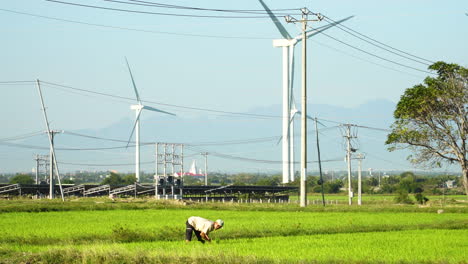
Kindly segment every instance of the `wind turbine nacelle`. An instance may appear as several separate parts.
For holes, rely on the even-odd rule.
[[[131,104],[130,109],[135,110],[141,110],[143,107],[143,105],[132,105]]]
[[[298,41],[294,39],[276,39],[274,40],[273,41],[273,46],[276,47],[286,47],[290,46],[296,42]]]

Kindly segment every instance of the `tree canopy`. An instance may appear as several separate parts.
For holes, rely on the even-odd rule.
[[[411,162],[422,165],[428,165],[432,167],[439,167],[444,163],[457,163],[461,166],[465,191],[468,196],[468,163],[467,158],[468,114],[468,69],[456,64],[450,64],[443,62],[437,62],[428,67],[437,73],[435,77],[427,77],[424,82],[407,89],[400,99],[394,112],[395,121],[392,126],[392,131],[388,136],[386,143],[390,151],[408,148],[415,154],[408,157]]]
[[[110,175],[104,179],[101,183],[102,184],[108,184],[112,186],[119,185],[128,185],[132,184],[136,182],[136,179],[134,175],[133,174],[127,175],[123,177],[116,173],[112,172],[110,172]]]
[[[30,175],[24,174],[18,174],[16,175],[10,179],[9,183],[12,184],[18,184],[16,183],[23,184],[34,184],[34,180],[33,179]]]

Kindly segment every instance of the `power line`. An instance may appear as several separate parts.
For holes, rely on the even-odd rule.
[[[176,5],[172,5],[147,1],[129,0],[129,2],[113,0],[102,0],[100,1],[119,3],[132,5],[147,6],[157,7],[161,8],[178,9],[186,10],[203,11],[224,12],[233,13],[238,13],[259,14],[266,14],[265,10],[240,9],[221,9],[205,8],[185,6]],[[272,11],[297,11],[301,9],[296,8],[294,9],[275,9]],[[283,13],[282,15],[287,15],[287,13]],[[277,14],[275,15],[281,15]]]
[[[105,10],[122,12],[131,13],[143,14],[152,15],[173,16],[178,17],[182,17],[205,18],[212,18],[235,19],[249,19],[264,18],[268,18],[268,15],[262,16],[222,16],[202,15],[198,15],[180,14],[172,13],[154,12],[144,11],[125,9],[107,7],[92,5],[88,5],[70,2],[61,1],[55,0],[46,0],[46,1],[60,4],[76,6],[89,8]]]
[[[13,141],[17,140],[22,139],[33,137],[42,134],[44,134],[44,131],[36,131],[38,132],[33,132],[25,134],[12,137],[4,138],[0,138],[0,142],[3,141]]]
[[[283,161],[273,160],[266,160],[249,158],[236,156],[228,154],[224,154],[217,152],[209,151],[205,151],[201,149],[192,147],[189,144],[186,148],[192,151],[197,152],[209,152],[211,157],[212,156],[218,157],[220,158],[236,160],[241,161],[258,163],[275,164],[283,164]],[[332,160],[327,160],[321,162],[331,162],[342,161],[342,159],[330,159]],[[306,163],[316,163],[319,161],[309,161]],[[297,164],[301,162],[293,162]]]
[[[178,33],[163,31],[159,31],[140,29],[125,27],[116,26],[101,24],[92,23],[74,20],[60,18],[40,15],[17,11],[5,9],[0,9],[2,11],[29,16],[39,18],[64,22],[84,25],[91,26],[106,28],[121,30],[130,31],[140,32],[145,33],[162,34],[179,36],[198,37],[212,38],[227,39],[271,39],[271,37],[257,37],[235,36],[209,35],[203,34]]]
[[[362,37],[359,35],[366,36],[353,30],[353,32],[356,32],[357,34],[352,33],[350,30],[346,30],[344,26],[337,24],[336,27],[345,32],[363,41],[388,52],[406,59],[419,63],[424,65],[429,66],[430,64],[426,62],[421,62],[421,61],[401,54],[392,50],[391,49],[392,49],[396,50],[398,50],[394,48],[382,43],[372,39],[373,41],[375,42],[373,42],[366,39]],[[376,42],[380,44],[392,48],[389,49],[373,43]],[[325,20],[330,23],[334,22],[334,21],[325,17]],[[418,57],[410,54],[409,53],[410,56],[420,58]],[[405,54],[408,54],[408,53],[405,52]]]
[[[313,29],[321,34],[325,35],[325,36],[334,40],[342,44],[359,51],[366,54],[377,58],[391,63],[403,67],[421,72],[422,72],[433,75],[435,73],[424,70],[423,70],[410,66],[391,60],[375,54],[364,50],[360,48],[356,47],[330,35],[325,33],[322,31],[318,31],[314,29]]]
[[[268,118],[282,118],[281,116],[253,114],[237,112],[233,112],[217,110],[205,108],[200,108],[190,107],[178,105],[168,104],[147,100],[142,100],[142,102],[146,102],[161,105],[179,108],[189,109],[193,110],[213,112],[227,114],[240,115],[257,117]],[[43,84],[47,84],[44,86],[54,86],[77,91],[108,97],[119,99],[122,99],[130,101],[134,101],[133,98],[115,95],[99,92],[68,86],[45,81],[39,81]],[[68,134],[72,134],[86,137],[98,139],[102,139],[119,142],[128,142],[123,140],[102,138],[98,137],[81,134],[73,132],[67,132]],[[358,127],[383,131],[387,132],[391,132],[391,130],[366,126],[356,125],[352,125]],[[329,122],[339,125],[345,124],[342,122],[334,121],[326,119],[318,118],[319,121]],[[259,138],[251,139],[247,139],[247,141],[254,140],[260,140],[277,139],[277,136],[273,136],[271,137]],[[337,128],[334,126],[320,129],[322,131],[329,129]],[[1,83],[11,83],[17,81],[2,81]],[[211,144],[217,142],[205,142],[200,144]],[[28,81],[20,81],[23,82],[30,82]],[[225,143],[232,142],[229,141]]]
[[[165,106],[184,109],[209,112],[226,114],[235,115],[246,116],[262,118],[283,118],[279,116],[267,115],[253,114],[227,111],[217,110],[205,108],[201,108],[184,106],[164,103],[147,100],[141,100],[145,102]],[[41,84],[42,83],[55,86],[78,91],[109,97],[113,98],[120,99],[128,100],[133,102],[135,99],[133,98],[120,96],[99,92],[91,91],[89,90],[62,85],[41,80]]]
[[[89,166],[93,167],[104,166],[116,167],[117,166],[133,166],[135,165],[134,163],[130,163],[124,164],[125,163],[108,164],[104,164],[84,163],[80,163],[64,162],[62,161],[58,163],[61,164],[69,165],[82,166]],[[154,164],[154,162],[142,162],[139,164]]]
[[[56,150],[67,151],[88,151],[101,150],[120,149],[125,149],[131,147],[134,147],[134,145],[129,145],[127,148],[126,144],[125,146],[106,147],[98,148],[55,148]],[[48,150],[51,148],[49,147],[45,147],[33,145],[23,144],[4,142],[0,142],[0,145],[4,145],[8,146],[24,148],[33,149]],[[146,144],[141,144],[144,145]]]
[[[36,82],[34,81],[0,81],[0,84],[3,84],[1,85],[6,84],[32,84]],[[0,10],[4,10],[2,9],[0,9]]]
[[[271,37],[258,37],[236,36],[211,35],[199,34],[182,33],[178,33],[163,31],[159,31],[140,29],[108,25],[92,23],[85,22],[74,20],[53,17],[34,14],[28,13],[5,9],[0,9],[1,11],[30,16],[40,18],[59,21],[84,25],[114,29],[147,33],[172,35],[181,36],[198,37],[226,39],[249,39],[254,40],[267,39],[271,39]],[[344,54],[367,62],[381,67],[402,73],[411,75],[417,77],[421,77],[386,66],[352,55],[340,50],[314,40],[313,41],[321,45],[336,51]],[[21,81],[17,83],[27,83],[31,81]],[[423,71],[423,72],[430,73],[430,72]],[[0,84],[6,84],[4,83],[0,82]],[[12,81],[10,84],[14,84]],[[414,56],[418,58],[420,57]]]
[[[340,29],[345,28],[348,30],[353,32],[363,37],[382,45],[391,49],[395,50],[399,52],[410,56],[418,59],[423,60],[431,64],[435,63],[434,62],[415,55],[409,53],[393,47],[363,34],[352,29],[351,28],[344,25],[337,25]],[[326,16],[324,16],[326,19],[336,23],[335,21],[330,18]]]
[[[314,39],[309,40],[312,41],[320,45],[335,51],[354,58],[368,63],[373,64],[382,68],[384,68],[401,73],[415,77],[419,79],[424,78],[423,76],[417,75],[407,72],[403,71],[390,67],[371,61],[349,53],[344,51],[328,45],[320,42]]]

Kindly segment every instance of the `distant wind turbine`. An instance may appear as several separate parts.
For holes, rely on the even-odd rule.
[[[289,135],[293,135],[293,127],[295,113],[300,114],[295,105],[293,97],[294,66],[294,49],[296,44],[302,41],[302,33],[296,37],[292,37],[273,13],[263,1],[259,0],[260,3],[269,15],[271,19],[283,37],[283,39],[277,39],[273,40],[273,46],[283,48],[283,98],[282,139],[283,183],[287,183],[294,180],[294,139]],[[306,33],[307,39],[322,32],[355,16],[350,16],[334,23],[333,23],[311,30]],[[309,115],[307,118],[312,119]]]
[[[143,105],[141,100],[131,71],[127,58],[125,58],[129,72],[132,82],[134,90],[136,96],[137,104],[131,105],[130,109],[135,110],[136,115],[136,119],[131,133],[127,144],[127,148],[134,133],[135,132],[136,151],[135,156],[135,172],[136,182],[140,182],[140,119],[141,113],[143,109],[175,116],[175,114],[151,107]]]

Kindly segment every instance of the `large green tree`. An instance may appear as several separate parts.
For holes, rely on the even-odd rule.
[[[435,77],[427,77],[424,82],[407,89],[400,99],[394,113],[395,121],[392,126],[392,131],[388,136],[386,143],[391,151],[398,149],[410,149],[414,153],[407,158],[415,164],[428,165],[432,167],[440,166],[444,163],[457,164],[461,166],[465,191],[468,196],[468,171],[467,148],[468,124],[468,69],[455,64],[450,64],[443,62],[436,62],[428,68],[437,73]]]

